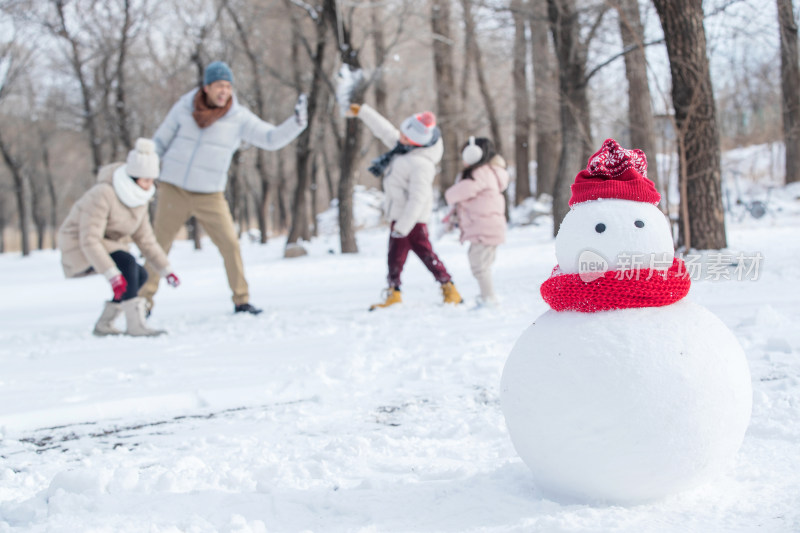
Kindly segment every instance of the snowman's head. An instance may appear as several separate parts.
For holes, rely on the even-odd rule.
[[[669,222],[662,212],[653,204],[635,201],[615,199],[599,199],[574,205],[562,222],[555,243],[556,255],[560,269],[566,273],[581,273],[632,268],[649,268],[666,269],[671,266],[674,255],[674,251]]]
[[[586,169],[579,172],[571,189],[572,195],[569,202],[571,209],[562,222],[556,240],[556,254],[561,272],[587,274],[587,282],[608,270],[618,270],[651,268],[667,270],[672,264],[674,253],[669,222],[656,206],[661,198],[652,181],[647,178],[647,160],[643,151],[623,149],[614,139],[607,139],[599,150],[589,159]]]

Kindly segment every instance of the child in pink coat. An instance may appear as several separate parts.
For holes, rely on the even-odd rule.
[[[471,270],[480,287],[479,306],[495,306],[499,302],[494,292],[491,274],[491,267],[495,259],[497,246],[505,242],[506,226],[504,190],[508,187],[509,181],[505,160],[495,152],[493,145],[489,139],[471,137],[462,150],[462,160],[464,168],[457,178],[455,184],[445,191],[446,204],[454,206],[461,233],[461,242],[469,241],[470,245],[468,254]]]

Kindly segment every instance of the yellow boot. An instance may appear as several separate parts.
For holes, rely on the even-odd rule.
[[[402,303],[402,298],[401,293],[399,289],[392,287],[390,287],[383,291],[384,302],[380,303],[374,304],[370,306],[369,310],[372,311],[378,308],[384,308],[395,304]]]
[[[443,293],[444,303],[448,303],[459,304],[463,302],[463,300],[453,283],[450,281],[441,285],[442,293]]]

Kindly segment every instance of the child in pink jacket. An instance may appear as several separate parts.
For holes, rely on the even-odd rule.
[[[464,168],[457,178],[455,184],[446,190],[445,198],[448,205],[454,205],[457,218],[461,233],[461,242],[469,241],[470,245],[468,254],[471,270],[480,287],[479,306],[495,306],[499,302],[494,292],[491,274],[491,267],[495,259],[497,246],[505,241],[506,225],[504,192],[509,183],[505,160],[495,151],[490,139],[470,137],[462,150],[462,160]]]

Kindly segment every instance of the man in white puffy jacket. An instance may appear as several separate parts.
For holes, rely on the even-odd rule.
[[[350,104],[349,114],[358,117],[390,150],[373,161],[369,169],[375,176],[382,178],[385,192],[384,217],[391,222],[388,252],[388,287],[385,292],[384,301],[371,306],[370,311],[403,302],[400,290],[402,272],[409,252],[413,251],[441,285],[444,303],[461,303],[462,299],[444,265],[433,250],[428,236],[427,223],[432,214],[433,202],[433,183],[436,172],[436,164],[441,160],[443,153],[443,144],[434,113],[427,111],[405,118],[399,130],[369,105]]]
[[[237,237],[230,209],[224,197],[230,163],[233,155],[243,141],[265,150],[279,150],[300,135],[307,125],[306,96],[301,94],[295,107],[295,114],[278,126],[265,122],[239,103],[233,93],[233,73],[226,63],[217,60],[205,68],[203,86],[182,96],[173,106],[153,137],[162,164],[157,204],[153,227],[156,238],[161,247],[168,252],[178,231],[191,216],[195,216],[219,250],[223,258],[229,285],[233,293],[234,311],[257,314],[262,311],[249,303],[249,292]],[[147,262],[148,280],[138,294],[147,300],[148,313],[153,306],[153,299],[159,284],[159,273]]]

